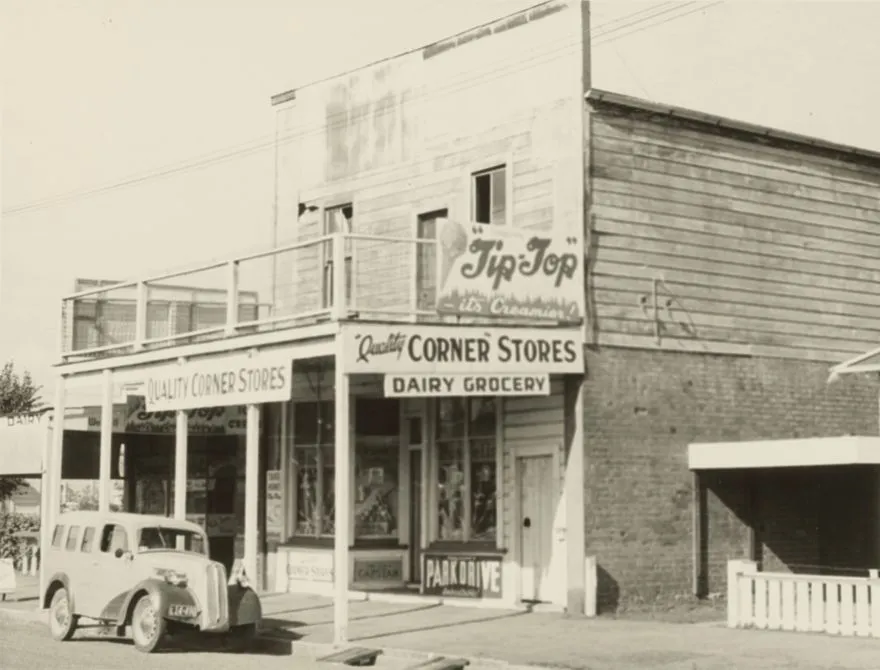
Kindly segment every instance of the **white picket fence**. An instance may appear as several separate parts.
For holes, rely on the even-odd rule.
[[[753,561],[734,560],[728,562],[728,626],[734,628],[752,628],[788,631],[817,632],[843,636],[880,637],[880,579],[874,570],[866,577],[844,577],[781,573],[759,572]]]

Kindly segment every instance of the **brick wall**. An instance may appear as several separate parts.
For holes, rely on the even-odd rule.
[[[600,604],[607,609],[618,604],[665,601],[689,594],[692,589],[692,478],[687,466],[688,443],[878,433],[877,387],[870,379],[846,378],[827,386],[828,365],[806,361],[610,348],[588,353],[585,398],[586,467],[586,553],[597,555],[600,567]],[[724,591],[724,565],[728,557],[745,557],[749,543],[745,524],[748,496],[738,473],[710,475],[708,501],[709,591]],[[781,548],[780,541],[768,541],[768,557]],[[796,539],[809,540],[795,532]]]

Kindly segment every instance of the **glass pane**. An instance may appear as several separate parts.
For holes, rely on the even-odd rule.
[[[355,533],[357,538],[395,538],[398,534],[398,521],[399,449],[389,447],[385,445],[371,445],[357,444],[355,451],[355,478],[354,487],[355,509]]]
[[[321,536],[333,536],[335,527],[335,482],[334,449],[331,445],[322,447],[323,473],[323,505],[321,509]]]
[[[437,493],[438,507],[438,539],[442,541],[462,541],[464,537],[464,505],[465,501],[464,444],[460,439],[455,441],[438,442],[437,448],[438,454],[438,489]]]
[[[441,439],[463,437],[466,419],[465,412],[465,405],[463,400],[459,398],[444,398],[437,401],[437,412],[438,438]]]
[[[506,202],[506,177],[504,167],[492,173],[491,200],[491,223],[496,224],[505,224]]]
[[[497,488],[496,465],[496,442],[494,438],[490,438],[470,440],[471,475],[471,517],[470,540],[481,542],[490,542],[496,539],[496,498]]]
[[[497,417],[497,410],[496,399],[489,397],[476,397],[470,399],[469,403],[470,407],[469,416],[470,414],[469,437],[480,436],[486,436],[493,437],[496,435]]]
[[[417,308],[424,310],[431,310],[435,308],[436,304],[437,276],[436,256],[437,250],[435,243],[417,244],[416,274]],[[436,240],[436,216],[427,216],[419,219],[417,233],[418,239]]]
[[[295,447],[294,452],[294,457],[297,475],[296,495],[297,505],[297,516],[294,533],[298,535],[317,535],[320,513],[317,501],[317,450],[313,447]]]

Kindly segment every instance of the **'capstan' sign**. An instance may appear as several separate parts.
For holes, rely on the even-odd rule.
[[[290,398],[292,378],[292,359],[289,352],[260,352],[251,356],[244,354],[164,365],[147,373],[144,386],[147,412],[213,407],[282,401]]]
[[[584,372],[583,335],[581,329],[493,328],[392,324],[346,324],[343,328],[346,373],[416,373],[477,374],[484,373],[555,374]]]

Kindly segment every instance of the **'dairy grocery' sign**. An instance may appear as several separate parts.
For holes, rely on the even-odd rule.
[[[579,324],[583,319],[585,298],[583,261],[583,242],[578,236],[540,233],[494,225],[469,224],[465,226],[445,218],[440,222],[437,241],[438,277],[437,312],[470,316],[487,316],[511,319],[530,319]]]

